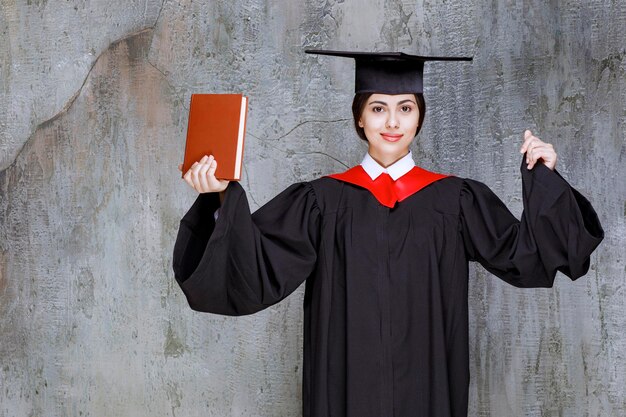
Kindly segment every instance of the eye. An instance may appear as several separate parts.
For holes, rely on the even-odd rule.
[[[412,111],[412,110],[411,106],[405,105],[401,107],[401,111],[404,113],[407,113]]]
[[[384,110],[382,106],[374,106],[372,109],[373,112],[376,113],[380,113]]]

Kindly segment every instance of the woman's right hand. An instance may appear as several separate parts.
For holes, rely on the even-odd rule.
[[[215,177],[215,172],[217,167],[217,163],[212,155],[207,157],[206,155],[199,161],[194,163],[187,172],[183,176],[184,180],[195,190],[199,193],[218,192],[223,192],[226,188],[229,182],[228,180],[220,180]],[[182,165],[179,165],[179,170],[182,170]]]

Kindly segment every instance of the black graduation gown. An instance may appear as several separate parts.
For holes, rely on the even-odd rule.
[[[524,212],[518,221],[488,186],[474,180],[451,177],[437,180],[391,208],[381,205],[368,190],[329,177],[293,185],[251,215],[245,193],[238,183],[230,182],[216,223],[212,214],[220,206],[217,194],[201,194],[181,222],[174,252],[174,273],[193,310],[227,315],[248,315],[279,302],[305,281],[304,314],[303,417],[404,417],[415,416],[458,417],[467,415],[469,378],[468,349],[468,261],[477,261],[496,276],[517,287],[552,287],[557,270],[576,280],[588,271],[590,254],[603,238],[603,231],[592,205],[557,173],[539,163],[530,171],[521,163]]]

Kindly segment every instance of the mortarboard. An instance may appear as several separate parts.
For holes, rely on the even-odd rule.
[[[355,93],[371,93],[394,94],[423,93],[423,75],[424,61],[471,61],[473,57],[431,57],[412,55],[399,52],[380,52],[376,53],[321,50],[305,50],[305,53],[353,58],[356,62],[355,79]]]

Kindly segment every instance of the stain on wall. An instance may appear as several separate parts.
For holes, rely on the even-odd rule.
[[[621,37],[626,27],[626,4],[615,2],[461,2],[378,0],[357,1],[279,2],[272,0],[91,2],[50,0],[0,4],[0,416],[300,416],[303,287],[279,304],[252,316],[235,318],[191,312],[172,275],[171,255],[179,219],[195,198],[175,169],[182,158],[190,93],[201,92],[245,92],[250,100],[243,184],[254,210],[291,183],[339,171],[359,162],[366,148],[353,132],[350,109],[353,79],[352,62],[302,54],[305,48],[400,50],[426,54],[474,55],[473,63],[430,63],[426,69],[427,121],[412,149],[420,166],[486,182],[519,217],[521,209],[518,147],[526,127],[556,146],[560,173],[594,203],[606,231],[605,241],[592,257],[589,274],[574,283],[559,275],[553,289],[521,290],[507,286],[476,265],[470,272],[470,416],[626,416],[626,306],[624,250],[626,246],[626,53]]]

